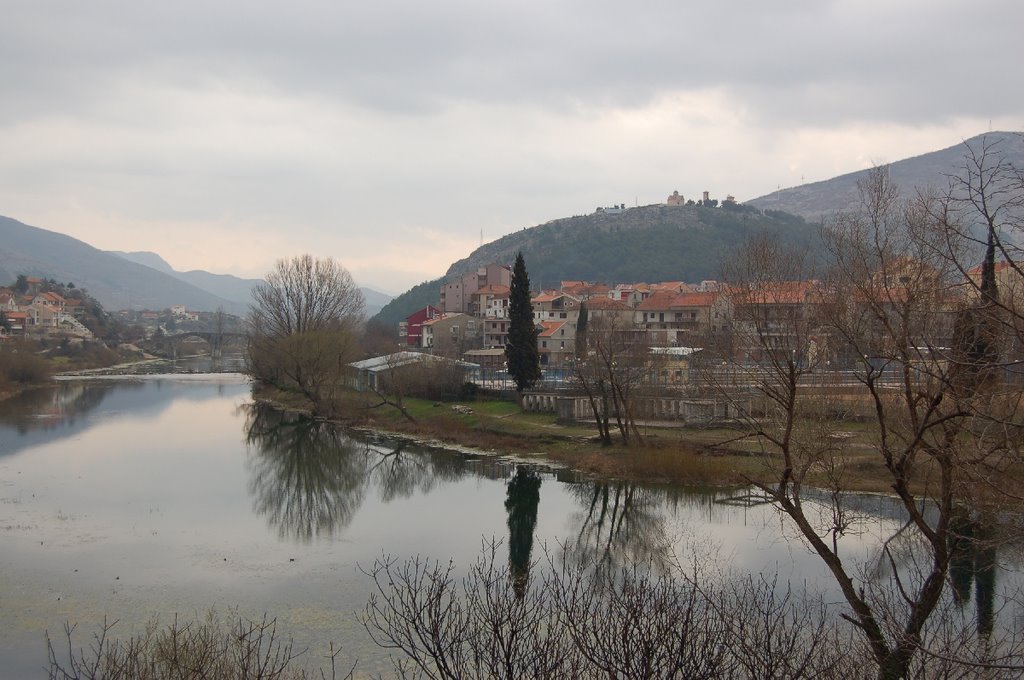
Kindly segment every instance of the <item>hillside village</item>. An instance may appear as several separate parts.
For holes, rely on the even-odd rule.
[[[84,291],[75,288],[73,282],[66,285],[34,277],[21,276],[13,288],[0,288],[0,336],[58,335],[82,339],[92,339],[95,333],[82,321],[96,313],[96,303],[89,298]]]
[[[566,376],[576,360],[581,313],[585,307],[589,325],[600,324],[627,338],[630,344],[648,347],[653,355],[691,356],[711,346],[734,362],[761,361],[764,351],[761,340],[746,347],[743,339],[758,335],[745,328],[763,319],[776,335],[775,344],[780,347],[805,347],[804,362],[839,367],[844,361],[842,345],[814,326],[832,300],[824,283],[817,280],[772,282],[761,285],[729,286],[713,279],[696,282],[668,281],[610,285],[568,279],[555,288],[534,291],[531,298],[541,365],[548,377]],[[508,314],[511,267],[494,263],[441,286],[437,303],[416,311],[399,324],[400,344],[409,349],[473,363],[487,369],[503,369],[509,326]],[[943,291],[933,308],[935,321],[921,325],[920,347],[950,348],[956,313],[977,285],[982,270],[978,266],[967,273],[975,285],[954,281],[939,286]],[[926,264],[906,259],[890,263],[884,271],[875,272],[879,289],[888,297],[912,281],[939,277]],[[1024,284],[1018,268],[1002,261],[996,265],[997,283],[1005,301],[1018,309],[1024,308]],[[687,381],[685,361],[670,370],[663,370],[662,381],[671,383]],[[808,342],[801,342],[795,335],[808,335]],[[882,302],[896,306],[900,299]]]
[[[62,341],[79,342],[103,340],[109,345],[137,341],[156,336],[218,328],[222,331],[237,333],[243,330],[241,318],[220,312],[204,312],[189,310],[185,305],[177,304],[163,310],[125,310],[109,313],[84,289],[78,288],[72,283],[60,283],[51,279],[19,275],[15,285],[8,287],[0,287],[0,339],[58,339]]]

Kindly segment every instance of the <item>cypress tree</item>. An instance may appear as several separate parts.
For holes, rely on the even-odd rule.
[[[509,328],[508,343],[505,349],[508,371],[515,382],[518,392],[531,387],[541,376],[537,343],[537,335],[531,302],[529,278],[522,253],[518,252],[512,272],[509,302]]]
[[[588,310],[585,302],[581,302],[576,327],[576,334],[575,349],[577,357],[585,359],[587,355],[587,344]]]

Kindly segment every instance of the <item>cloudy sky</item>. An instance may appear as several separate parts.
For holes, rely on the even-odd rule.
[[[0,214],[74,236],[103,249],[156,251],[177,268],[261,277],[278,257],[306,252],[337,257],[361,283],[395,294],[437,275],[481,243],[554,218],[591,212],[597,205],[661,203],[672,191],[749,199],[775,190],[946,147],[985,130],[1024,130],[1024,87],[1019,64],[1024,5],[1018,0],[834,0],[667,2],[433,0],[429,1],[311,2],[4,0],[0,30]]]

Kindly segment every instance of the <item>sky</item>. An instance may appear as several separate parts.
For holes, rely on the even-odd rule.
[[[688,2],[516,1],[461,0],[341,2],[0,0],[0,215],[73,236],[101,249],[157,252],[175,267],[261,278],[279,257],[308,253],[337,258],[360,284],[394,294],[439,275],[482,243],[552,219],[593,212],[597,206],[663,203],[668,195],[754,198],[777,190],[952,146],[989,130],[1024,130],[1024,85],[1019,65],[1024,6],[1019,0],[809,0]]]

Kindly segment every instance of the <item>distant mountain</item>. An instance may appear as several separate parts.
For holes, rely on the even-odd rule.
[[[251,289],[261,280],[257,279],[245,279],[231,275],[215,274],[201,270],[195,270],[184,272],[175,271],[159,254],[146,251],[129,252],[109,251],[112,253],[126,259],[146,266],[170,275],[180,280],[207,291],[219,297],[246,307],[251,303]]]
[[[0,216],[0,284],[12,283],[18,274],[49,278],[84,288],[107,309],[164,309],[174,304],[181,304],[196,311],[213,311],[219,308],[233,314],[244,314],[248,306],[219,296],[163,272],[98,249],[72,237],[31,226],[10,218]]]
[[[164,260],[161,256],[156,253],[147,251],[136,251],[132,252],[116,251],[106,251],[124,258],[149,267],[156,270],[173,275],[175,273],[171,265]]]
[[[392,299],[379,310],[375,317],[376,320],[390,327],[394,327],[414,312],[432,304],[436,306],[438,302],[440,288],[446,280],[442,277],[416,285],[411,289]]]
[[[367,318],[373,317],[381,311],[383,307],[390,303],[393,298],[391,295],[365,287],[360,288],[364,296],[365,304],[365,312]]]
[[[252,288],[262,279],[246,279],[231,275],[215,274],[202,270],[193,270],[185,272],[178,272],[158,254],[146,251],[127,252],[109,251],[118,256],[163,272],[220,297],[247,307],[252,301],[251,294]],[[393,297],[369,288],[361,287],[365,300],[367,317],[377,314]]]
[[[978,151],[983,140],[1019,168],[1024,167],[1024,134],[1017,132],[990,132],[945,149],[887,164],[891,178],[907,196],[916,188],[932,186],[940,188],[946,187],[948,175],[956,175],[963,164],[967,144]],[[857,209],[859,205],[857,182],[867,176],[869,169],[846,174],[827,180],[784,189],[746,202],[745,204],[761,209],[780,210],[814,220],[833,213]]]

